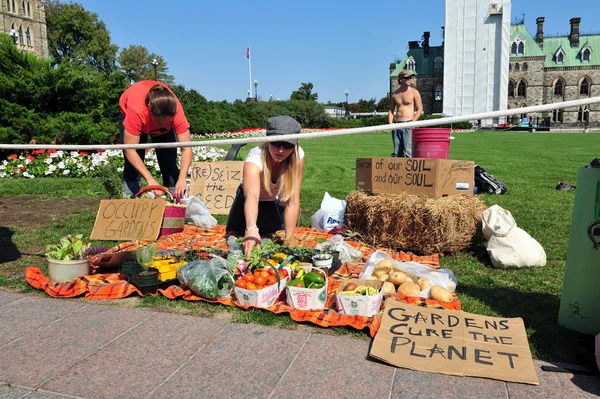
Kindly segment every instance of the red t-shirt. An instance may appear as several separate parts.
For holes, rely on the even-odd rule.
[[[157,84],[161,85],[171,91],[165,84],[155,81],[146,80],[135,83],[124,92],[120,98],[120,109],[125,118],[123,123],[126,131],[133,135],[138,136],[142,133],[153,135],[159,135],[168,132],[172,126],[176,134],[182,134],[189,130],[190,126],[186,118],[180,102],[176,97],[177,106],[175,115],[171,123],[165,127],[161,127],[153,122],[148,106],[146,104],[146,98],[151,88]]]

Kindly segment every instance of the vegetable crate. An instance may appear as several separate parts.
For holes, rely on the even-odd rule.
[[[244,306],[251,306],[259,308],[268,308],[274,305],[278,300],[283,299],[281,294],[284,294],[286,286],[290,278],[286,277],[280,280],[278,284],[271,285],[259,290],[249,290],[235,286],[234,289],[236,297],[239,303]]]
[[[148,267],[152,267],[158,269],[159,271],[158,279],[161,281],[165,281],[175,279],[177,278],[176,273],[177,269],[182,266],[188,262],[182,261],[177,262],[174,258],[165,258],[161,257],[160,260],[154,260],[153,262],[147,263]]]
[[[319,310],[324,308],[327,300],[327,289],[328,281],[326,272],[317,268],[312,268],[312,271],[319,274],[324,280],[324,285],[320,288],[307,288],[294,286],[290,284],[286,288],[287,304],[293,308],[304,310]]]
[[[356,315],[371,317],[379,312],[380,310],[383,299],[383,289],[382,291],[383,282],[374,280],[350,279],[344,279],[341,283],[336,294],[336,299],[338,311],[341,314]],[[377,295],[351,295],[341,294],[347,284],[352,282],[359,286],[363,286],[372,287],[377,289]]]

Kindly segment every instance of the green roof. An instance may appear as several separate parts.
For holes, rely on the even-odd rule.
[[[544,52],[546,56],[545,67],[574,67],[596,65],[600,65],[600,35],[580,35],[579,46],[572,48],[568,36],[544,38]],[[565,55],[563,63],[556,63],[555,55],[561,48]],[[591,52],[589,61],[583,61],[581,56],[582,52],[587,47]]]
[[[414,59],[416,68],[415,69],[417,76],[422,75],[435,74],[442,74],[444,69],[436,70],[434,68],[434,62],[437,57],[444,57],[444,47],[442,46],[429,47],[429,53],[427,59],[424,55],[424,48],[421,47],[410,49],[405,57],[401,61],[396,63],[396,69],[391,73],[390,77],[396,77],[404,69],[406,69],[407,62],[411,57]]]
[[[519,54],[517,55],[511,54],[511,57],[522,57],[543,56],[545,55],[538,45],[533,37],[527,30],[524,24],[516,24],[510,26],[510,45],[512,46],[513,41],[518,37],[524,42],[524,54]]]

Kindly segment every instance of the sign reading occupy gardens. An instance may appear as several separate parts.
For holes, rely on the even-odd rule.
[[[423,371],[462,376],[473,376],[538,385],[538,379],[535,371],[522,318],[496,318],[456,311],[420,307],[406,304],[390,298],[386,302],[381,326],[375,338],[370,352],[371,356],[396,366]]]
[[[212,214],[228,214],[235,198],[236,191],[240,183],[242,175],[243,161],[220,161],[218,162],[196,162],[191,165],[190,195],[201,199]]]
[[[116,200],[102,200],[97,215],[93,230],[90,238],[97,240],[156,240],[159,235],[166,203],[164,199],[120,199]]]

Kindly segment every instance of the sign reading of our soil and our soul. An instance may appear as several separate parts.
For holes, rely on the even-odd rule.
[[[228,214],[235,198],[236,191],[241,182],[243,161],[219,161],[217,162],[196,162],[191,164],[190,195],[201,199],[212,214]]]
[[[164,199],[120,199],[118,200],[102,200],[97,215],[93,230],[90,238],[96,240],[156,240],[159,235],[164,213],[166,203]]]
[[[390,298],[386,302],[381,326],[375,338],[370,352],[371,356],[396,366],[423,371],[462,376],[473,376],[538,385],[538,381],[530,351],[522,318],[496,318],[456,311],[420,307],[406,304]]]

